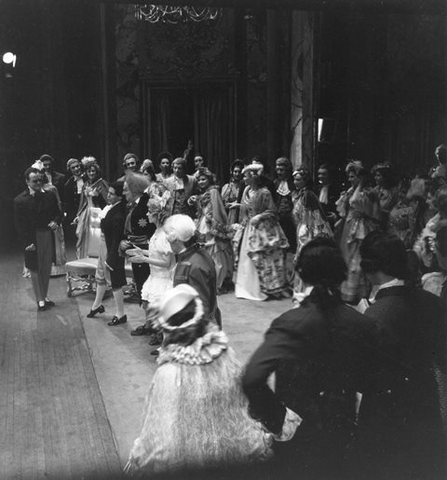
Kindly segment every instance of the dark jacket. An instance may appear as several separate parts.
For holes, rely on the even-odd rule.
[[[251,410],[271,432],[277,433],[281,431],[285,413],[285,405],[295,411],[308,422],[319,422],[317,410],[321,399],[321,392],[361,391],[363,387],[364,374],[369,369],[366,351],[370,349],[375,339],[373,329],[364,316],[340,302],[325,312],[310,298],[297,309],[292,309],[275,319],[266,333],[264,342],[253,355],[246,368],[243,378],[243,387],[250,401]],[[267,379],[272,372],[276,372],[276,393],[267,386]]]
[[[14,199],[14,211],[15,225],[19,240],[24,248],[36,242],[36,229],[49,229],[48,224],[52,221],[61,222],[62,218],[62,213],[59,208],[58,201],[55,193],[49,191],[39,193],[32,196],[28,188]]]
[[[341,191],[341,187],[338,183],[334,182],[328,185],[328,202],[324,203],[320,202],[321,205],[326,216],[332,213],[338,216],[336,205],[337,200],[340,198]],[[323,185],[319,185],[317,191],[317,197],[318,199]],[[333,227],[335,222],[330,218],[331,226]]]
[[[147,214],[148,210],[147,204],[149,197],[145,192],[140,198],[135,206],[131,208],[127,216],[125,224],[126,226],[126,232],[127,238],[139,246],[143,246],[146,245],[156,229],[155,225],[149,222]]]
[[[373,388],[364,392],[360,411],[361,445],[363,449],[358,456],[363,459],[361,469],[366,465],[371,476],[366,478],[444,478],[442,442],[442,427],[438,389],[435,376],[436,367],[445,372],[445,326],[442,304],[439,298],[421,289],[402,286],[396,286],[378,290],[375,303],[364,313],[374,321],[378,329],[381,361],[377,369]]]
[[[124,200],[111,208],[101,222],[101,229],[104,234],[104,236],[107,248],[107,259],[106,261],[109,266],[115,270],[123,268],[122,269],[124,273],[124,258],[119,253],[119,247],[121,240],[125,239],[124,230],[124,226],[126,215],[126,204]]]
[[[220,319],[220,313],[217,306],[217,289],[216,268],[213,260],[206,250],[197,244],[189,247],[184,251],[178,255],[177,263],[174,274],[173,287],[183,283],[187,283],[196,289],[203,303],[205,316],[210,320],[216,320],[219,325]]]
[[[343,468],[344,451],[352,439],[356,417],[355,404],[355,392],[363,390],[369,377],[376,337],[373,326],[364,316],[337,300],[333,305],[324,310],[317,303],[312,293],[299,308],[290,310],[274,320],[265,335],[264,342],[253,355],[247,366],[242,380],[244,391],[248,397],[252,416],[258,419],[273,433],[279,433],[282,429],[287,406],[304,418],[292,441],[278,444],[278,454],[283,456],[284,468],[290,468],[290,473],[282,472],[282,478],[288,478],[289,473],[299,478],[310,476],[309,478],[338,478]],[[267,379],[274,371],[276,376],[275,393],[267,384]]]
[[[67,215],[66,222],[71,223],[76,216],[79,208],[81,194],[77,192],[77,183],[75,177],[71,176],[67,181],[64,186],[64,209]]]

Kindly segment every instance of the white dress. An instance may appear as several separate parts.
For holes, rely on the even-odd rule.
[[[159,226],[149,241],[149,250],[151,258],[169,262],[169,267],[163,267],[151,265],[151,272],[148,278],[145,282],[142,288],[142,300],[152,303],[158,302],[165,292],[173,287],[173,276],[175,264],[175,257],[162,226]]]
[[[173,473],[190,469],[221,467],[263,461],[271,457],[272,436],[257,422],[250,417],[248,411],[248,402],[242,391],[240,383],[241,366],[235,357],[233,350],[228,347],[226,334],[221,331],[210,331],[188,346],[171,344],[161,349],[157,362],[159,366],[153,378],[143,411],[143,425],[140,435],[134,442],[125,471],[130,474],[152,474]]]

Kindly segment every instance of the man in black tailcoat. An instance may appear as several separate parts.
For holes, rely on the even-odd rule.
[[[25,172],[25,178],[28,188],[14,199],[14,213],[16,230],[25,255],[25,265],[30,271],[31,279],[36,300],[39,312],[55,304],[47,297],[52,262],[54,255],[54,245],[53,232],[58,226],[62,219],[62,215],[55,193],[42,190],[42,174],[38,169],[28,168]]]

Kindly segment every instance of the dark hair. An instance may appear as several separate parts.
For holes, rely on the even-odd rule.
[[[237,160],[233,161],[230,167],[230,174],[231,172],[232,174],[235,167],[240,167],[242,171],[245,166],[245,165],[242,160],[236,159]]]
[[[197,169],[197,173],[196,175],[198,179],[200,176],[204,176],[205,177],[209,180],[210,184],[211,185],[212,185],[216,184],[217,180],[215,174],[212,172],[206,167],[200,167]]]
[[[123,192],[124,182],[119,180],[116,181],[109,184],[109,188],[113,188],[117,196],[123,197]]]
[[[44,154],[40,156],[39,160],[43,162],[46,161],[51,161],[49,162],[54,163],[54,160],[52,156],[48,154]]]
[[[360,247],[361,261],[361,267],[365,273],[375,273],[380,271],[390,276],[405,280],[408,276],[408,260],[404,242],[396,235],[380,231],[373,231],[368,234],[363,241]]]
[[[29,180],[31,173],[35,173],[39,174],[43,173],[38,169],[33,167],[30,167],[25,170],[24,175],[25,180]]]
[[[325,237],[317,237],[310,241],[301,249],[296,266],[296,271],[304,282],[314,286],[312,296],[321,307],[328,307],[331,303],[331,299],[338,301],[339,297],[339,286],[347,278],[347,267],[340,250],[333,240]]]
[[[152,181],[156,181],[156,176],[155,171],[153,165],[149,164],[144,168],[144,170],[142,173],[146,174]]]
[[[161,161],[163,158],[167,158],[171,164],[173,160],[173,157],[171,153],[167,151],[163,151],[165,152],[160,152],[157,156],[157,165],[159,166]]]
[[[165,330],[164,345],[174,344],[189,345],[193,343],[198,338],[204,335],[206,331],[207,321],[203,318],[195,324],[185,328],[180,329],[170,332]],[[180,311],[173,315],[168,319],[168,323],[173,326],[179,326],[193,318],[195,314],[196,305],[194,300],[192,300]]]
[[[397,182],[394,167],[388,164],[378,164],[373,167],[371,171],[375,176],[375,173],[380,173],[382,176],[384,184],[383,186],[388,189],[396,186]]]

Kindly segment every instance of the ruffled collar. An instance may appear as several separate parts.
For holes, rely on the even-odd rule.
[[[175,362],[190,365],[202,365],[210,363],[217,358],[228,349],[228,339],[225,333],[221,331],[211,331],[197,339],[193,344],[187,346],[176,344],[170,344],[160,349],[160,353],[157,359],[157,363],[161,365],[168,362]]]

